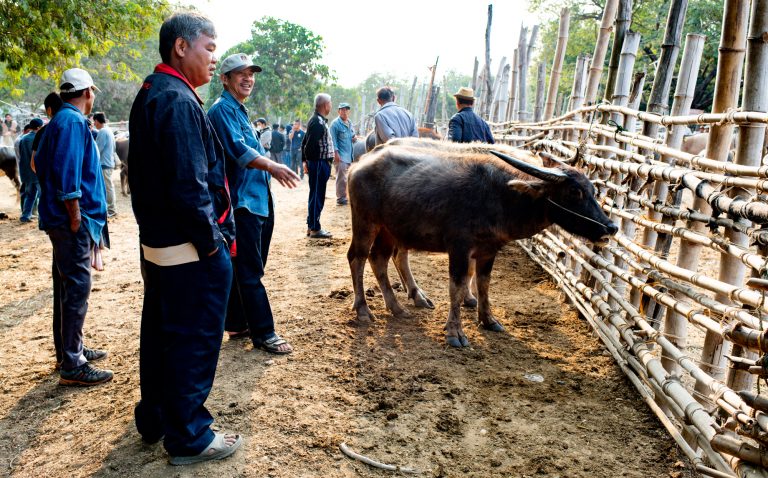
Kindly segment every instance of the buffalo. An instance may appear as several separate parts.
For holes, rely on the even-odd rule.
[[[502,331],[503,327],[492,315],[488,293],[492,268],[497,252],[511,240],[529,238],[552,224],[592,241],[600,241],[614,234],[618,229],[604,213],[594,197],[594,187],[580,171],[550,157],[541,157],[544,167],[531,163],[531,153],[507,147],[473,144],[457,144],[418,139],[395,139],[369,152],[349,173],[348,187],[352,219],[352,240],[348,254],[355,296],[353,307],[359,320],[374,319],[365,299],[363,280],[364,263],[369,260],[382,292],[386,306],[397,318],[411,315],[398,303],[389,281],[387,265],[394,252],[411,249],[449,253],[450,309],[446,326],[447,344],[456,347],[468,346],[469,342],[460,325],[460,307],[467,294],[469,277],[475,264],[478,298],[477,308],[479,324],[487,330]],[[395,256],[395,264],[411,293],[418,290],[408,267],[406,254],[405,261]],[[417,303],[427,297],[412,297]]]
[[[118,138],[115,143],[115,151],[120,161],[121,194],[124,196],[130,195],[130,188],[128,182],[128,164],[129,138]]]
[[[0,146],[0,172],[8,177],[12,182],[17,192],[17,198],[19,194],[21,184],[18,172],[18,167],[16,155],[13,147],[7,146]]]

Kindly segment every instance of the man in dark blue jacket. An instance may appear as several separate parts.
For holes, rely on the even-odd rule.
[[[194,13],[178,13],[166,20],[160,28],[159,47],[162,61],[145,80],[132,106],[129,126],[131,142],[128,159],[133,210],[139,227],[142,267],[145,285],[140,344],[140,376],[141,400],[135,410],[136,427],[146,442],[156,442],[164,436],[164,445],[174,466],[223,458],[232,454],[243,442],[239,435],[216,433],[210,428],[213,418],[204,405],[214,381],[232,275],[229,247],[234,237],[234,226],[226,183],[224,153],[195,89],[209,82],[215,71],[215,29],[209,19]]]
[[[475,101],[473,88],[461,87],[458,92],[453,95],[456,99],[456,105],[458,112],[450,119],[449,124],[448,139],[455,142],[462,143],[467,143],[477,141],[493,144],[495,143],[488,124],[473,111],[473,106]]]

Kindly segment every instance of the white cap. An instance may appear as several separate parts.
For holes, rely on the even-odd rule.
[[[93,88],[97,91],[101,91],[94,85],[93,79],[87,71],[79,68],[73,68],[65,71],[61,77],[60,88],[60,93],[71,93],[89,88]]]

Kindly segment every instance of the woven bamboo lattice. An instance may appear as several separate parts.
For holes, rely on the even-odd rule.
[[[732,112],[721,114],[669,116],[640,112],[627,107],[602,104],[575,110],[551,120],[534,123],[493,123],[496,140],[547,154],[582,169],[593,180],[603,208],[622,229],[606,246],[594,246],[554,226],[520,244],[554,279],[589,323],[674,439],[702,474],[713,476],[767,476],[768,399],[761,396],[759,380],[768,375],[768,331],[765,296],[760,279],[768,275],[768,196],[768,167],[761,162],[725,162],[681,151],[672,141],[677,128],[696,125],[740,126],[740,131],[751,126],[768,124],[768,113]],[[693,244],[704,249],[702,265],[688,269],[677,264],[681,250]],[[618,126],[636,122],[653,122],[667,132],[654,137],[628,131]],[[717,272],[724,258],[730,258],[746,271],[734,279]],[[720,346],[715,357],[703,356],[703,341],[718,337]],[[683,327],[668,327],[676,318],[682,319]],[[707,206],[696,209],[696,198]],[[734,233],[748,240],[734,240]]]

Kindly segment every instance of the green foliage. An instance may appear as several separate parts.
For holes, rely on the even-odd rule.
[[[559,91],[566,96],[570,95],[577,56],[582,53],[593,54],[605,0],[595,0],[586,3],[573,0],[532,0],[530,5],[531,11],[543,12],[540,38],[528,75],[534,75],[534,66],[540,61],[545,61],[549,74],[558,34],[559,9],[566,6],[572,9],[568,44]],[[699,33],[707,36],[693,108],[709,109],[714,86],[712,82],[717,62],[717,48],[719,40],[723,7],[723,0],[689,0],[678,63],[687,33]],[[650,90],[655,67],[654,62],[660,54],[669,6],[669,0],[634,0],[631,25],[631,30],[641,34],[641,44],[636,63],[635,72],[647,68],[649,76],[646,82],[646,92]],[[607,71],[613,40],[612,36],[604,66],[603,83],[607,77]]]
[[[264,70],[255,75],[255,84],[252,96],[245,101],[253,118],[260,116],[267,117],[272,121],[282,117],[284,124],[287,118],[308,118],[314,109],[312,103],[315,94],[321,91],[322,86],[333,78],[329,68],[321,63],[323,48],[322,38],[302,26],[271,17],[265,17],[253,23],[251,39],[236,45],[219,57],[223,58],[234,53],[245,53],[253,56],[254,61]],[[208,107],[221,95],[222,85],[217,77],[210,84],[208,95]]]
[[[25,93],[19,86],[23,79],[35,75],[41,79],[58,78],[62,71],[68,68],[81,65],[86,58],[103,56],[117,46],[125,45],[134,40],[146,38],[156,32],[156,25],[168,11],[167,0],[95,0],[90,2],[70,0],[0,0],[0,62],[3,66],[3,74],[0,78],[0,88],[7,89],[10,96],[18,98]],[[135,79],[135,75],[126,61],[116,58],[114,63],[113,72],[124,78]]]

